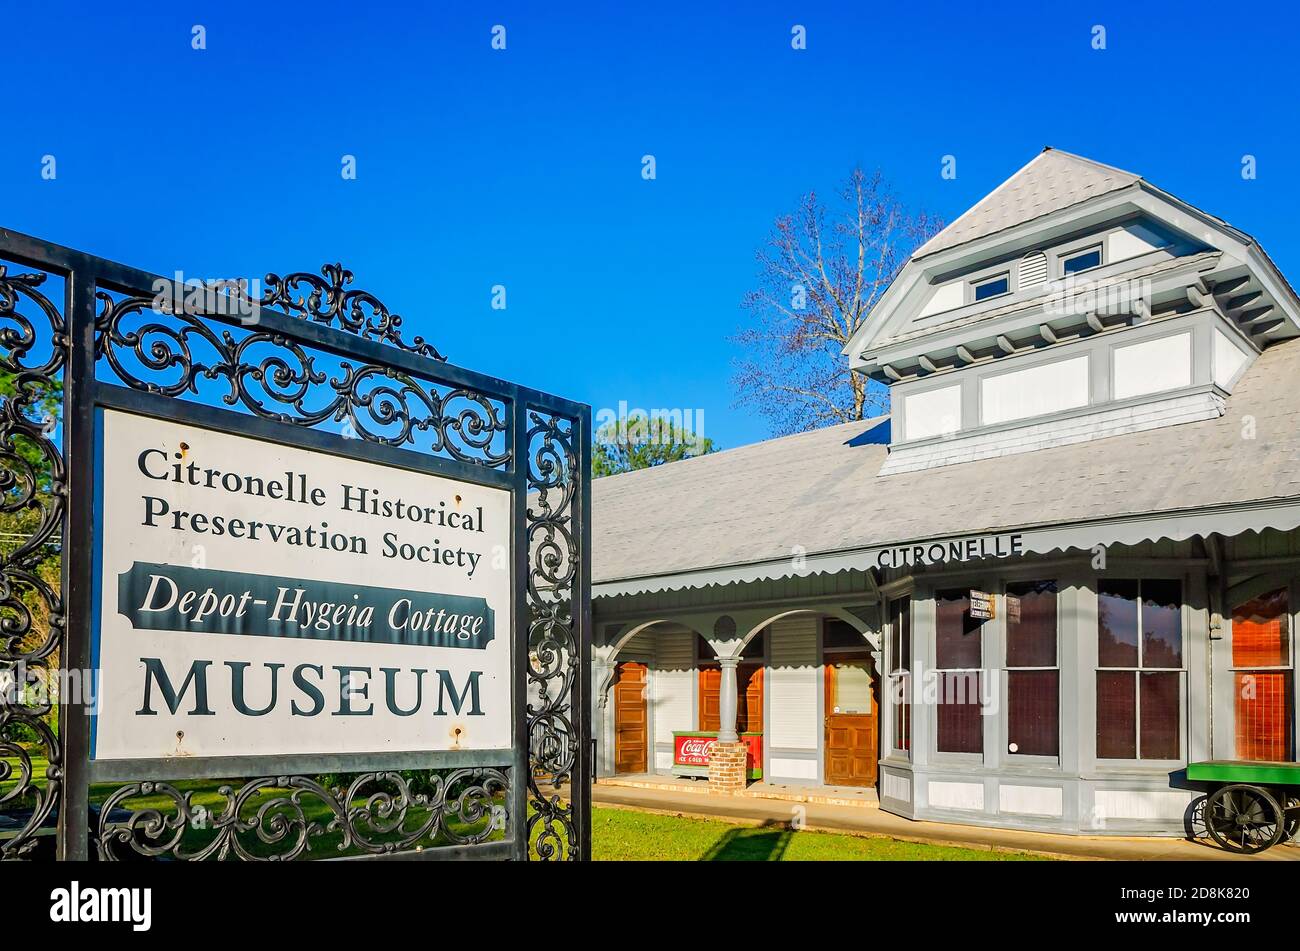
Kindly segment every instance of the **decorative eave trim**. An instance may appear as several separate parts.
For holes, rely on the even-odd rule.
[[[996,527],[940,537],[899,540],[875,546],[803,556],[798,568],[790,558],[593,583],[592,598],[601,598],[726,585],[875,568],[882,552],[909,547],[943,545],[978,537],[1019,536],[1019,548],[1023,553],[1041,555],[1113,545],[1131,545],[1160,540],[1179,541],[1216,534],[1227,537],[1270,529],[1288,531],[1300,527],[1300,496],[1283,500],[1262,501],[1151,514],[1036,526]]]

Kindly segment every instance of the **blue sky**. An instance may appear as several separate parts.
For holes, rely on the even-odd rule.
[[[830,191],[856,163],[882,170],[907,204],[952,219],[1049,144],[1129,169],[1255,235],[1294,282],[1300,273],[1296,13],[1277,7],[1182,4],[1138,10],[1125,3],[973,5],[969,13],[928,3],[576,4],[172,3],[6,5],[7,145],[0,151],[1,225],[158,272],[211,278],[313,269],[336,259],[457,363],[601,406],[702,408],[705,434],[730,447],[768,435],[757,413],[732,407],[730,337],[746,319],[739,300],[756,279],[754,256],[774,220],[808,190]],[[808,49],[791,50],[792,25],[807,27]],[[641,179],[641,155],[656,156],[657,179]],[[494,24],[506,26],[506,51],[489,46]],[[939,177],[946,153],[957,159],[957,179]],[[506,286],[507,309],[490,308],[495,284]],[[206,27],[206,50],[190,48],[195,23]],[[343,155],[356,156],[356,180],[340,176]],[[1258,178],[1242,180],[1245,154],[1257,157]],[[1092,49],[1093,25],[1106,28],[1106,50]],[[40,177],[45,154],[57,161],[55,180]]]

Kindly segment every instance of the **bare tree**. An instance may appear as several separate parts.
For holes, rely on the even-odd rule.
[[[823,205],[815,192],[805,195],[795,213],[778,218],[768,244],[756,254],[760,267],[758,288],[746,294],[742,302],[756,320],[732,339],[746,351],[735,367],[736,405],[754,405],[768,419],[774,434],[781,435],[874,416],[888,408],[888,389],[851,372],[841,352],[914,249],[943,226],[927,213],[909,214],[891,192],[879,171],[869,175],[859,167],[852,170],[833,207]]]

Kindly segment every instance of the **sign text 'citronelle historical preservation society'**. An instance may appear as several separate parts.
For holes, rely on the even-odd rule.
[[[97,759],[510,748],[511,742],[510,679],[511,581],[509,566],[511,505],[508,491],[107,409],[100,419],[99,467],[102,472],[94,659],[100,675],[92,748]]]

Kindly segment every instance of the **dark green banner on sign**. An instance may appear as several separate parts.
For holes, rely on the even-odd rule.
[[[483,649],[494,636],[494,613],[483,598],[250,574],[220,570],[135,562],[130,570],[119,575],[119,613],[128,618],[135,629],[247,635],[472,649]]]

